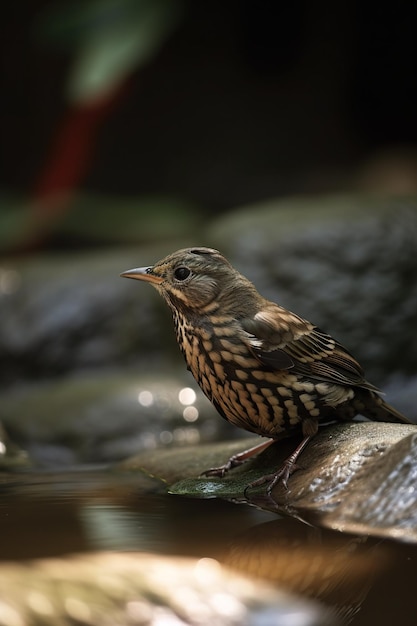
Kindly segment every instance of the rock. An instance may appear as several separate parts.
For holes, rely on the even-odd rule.
[[[195,449],[187,449],[183,455],[174,451],[160,454],[156,457],[146,453],[124,463],[122,467],[139,467],[171,484],[169,492],[190,497],[220,497],[254,504],[265,509],[304,519],[317,525],[353,533],[398,539],[404,541],[417,542],[417,490],[415,486],[417,471],[417,425],[364,422],[334,425],[322,428],[303,453],[300,462],[301,468],[290,477],[288,492],[281,483],[275,487],[271,497],[266,496],[265,487],[245,489],[252,481],[276,470],[293,449],[299,440],[292,439],[280,441],[246,464],[231,471],[223,479],[214,477],[206,478],[200,475],[205,469],[221,465],[233,454],[253,445],[253,439],[232,444],[213,444]]]
[[[228,497],[241,496],[247,480],[246,472],[242,475],[239,470],[229,474],[224,481],[212,480],[200,476],[203,471],[221,464],[231,456],[259,442],[259,438],[254,436],[253,438],[246,438],[239,441],[225,442],[220,442],[195,446],[191,445],[180,449],[174,447],[166,450],[150,451],[143,451],[117,464],[118,469],[131,471],[142,470],[171,486],[169,491],[175,494],[197,497]]]
[[[219,416],[212,405],[199,389],[191,375],[182,367],[177,375],[160,371],[126,370],[122,372],[96,372],[54,380],[16,386],[2,395],[2,414],[5,425],[16,442],[28,452],[34,463],[50,466],[60,466],[84,463],[106,463],[118,461],[146,449],[211,441],[221,438],[236,437],[238,431]]]
[[[90,253],[52,255],[6,262],[0,273],[4,279],[0,284],[0,311],[2,322],[0,329],[0,385],[9,386],[19,380],[55,377],[74,371],[133,363],[147,367],[152,363],[161,366],[170,351],[178,355],[169,315],[154,290],[146,290],[146,296],[132,287],[131,282],[120,278],[119,273],[155,255],[164,254],[169,250],[152,247],[152,253],[146,247],[139,251],[113,249]]]
[[[168,623],[177,626],[202,626],[215,624],[219,626],[279,626],[328,626],[335,624],[334,618],[315,604],[270,587],[264,582],[256,582],[235,574],[214,559],[204,558],[197,560],[174,557],[163,557],[142,553],[99,553],[87,555],[77,555],[63,559],[48,559],[16,564],[8,563],[0,565],[0,626],[34,626],[41,623],[45,626],[60,624],[81,624],[112,626],[117,623],[142,626]]]
[[[417,542],[417,489],[416,485],[417,473],[417,432],[415,432],[400,440],[390,450],[379,458],[375,456],[373,463],[365,466],[357,478],[353,489],[349,488],[343,498],[343,505],[339,507],[339,501],[334,508],[330,505],[329,514],[324,521],[326,526],[334,529],[357,534],[366,534],[369,528],[376,529],[376,534],[408,541]]]
[[[417,472],[417,425],[363,422],[358,424],[338,425],[322,433],[318,441],[313,441],[309,459],[302,459],[303,471],[293,474],[290,494],[284,493],[281,486],[274,491],[274,500],[281,506],[297,509],[306,519],[320,518],[320,525],[350,533],[388,537],[406,541],[417,542],[417,491],[415,487]]]

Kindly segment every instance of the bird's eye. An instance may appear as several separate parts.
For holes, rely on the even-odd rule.
[[[179,267],[175,270],[174,275],[175,279],[180,280],[178,281],[183,281],[185,280],[190,276],[191,272],[187,267]]]

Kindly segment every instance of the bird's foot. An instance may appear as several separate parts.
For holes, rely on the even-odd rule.
[[[245,496],[248,489],[255,488],[267,484],[266,492],[268,496],[270,496],[274,487],[280,482],[288,492],[288,478],[297,470],[301,468],[292,461],[290,456],[282,465],[277,472],[265,475],[247,485],[244,491]]]
[[[245,489],[244,494],[246,495],[247,490],[250,488],[257,487],[267,483],[267,495],[270,496],[273,488],[280,482],[281,482],[286,490],[288,490],[288,479],[300,466],[296,463],[300,455],[307,445],[313,435],[306,435],[294,451],[283,463],[276,473],[266,475],[250,483]]]
[[[228,461],[223,465],[218,467],[214,467],[206,470],[200,474],[203,476],[213,476],[224,477],[227,472],[231,469],[244,463],[247,459],[240,459],[238,454],[230,457]]]
[[[215,476],[224,477],[227,472],[231,469],[240,465],[244,463],[255,454],[258,454],[264,450],[271,445],[275,441],[272,439],[268,439],[253,447],[243,451],[230,457],[228,461],[224,465],[217,467],[211,468],[201,473],[202,476]]]

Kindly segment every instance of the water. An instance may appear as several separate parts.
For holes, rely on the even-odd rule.
[[[414,626],[417,620],[414,590],[417,577],[417,548],[412,545],[349,536],[330,531],[319,530],[296,520],[277,516],[250,506],[213,499],[203,500],[167,495],[150,479],[146,479],[133,472],[112,472],[105,470],[80,469],[76,471],[61,473],[46,472],[40,473],[3,474],[0,478],[0,558],[2,562],[56,556],[102,550],[151,552],[159,554],[217,558],[242,573],[247,573],[305,596],[318,598],[327,605],[336,606],[344,616],[355,615],[350,623],[360,626],[376,623],[380,625]]]

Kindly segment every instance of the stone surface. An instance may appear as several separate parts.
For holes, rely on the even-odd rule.
[[[66,378],[16,386],[2,395],[2,415],[5,426],[15,442],[24,447],[34,463],[55,467],[78,463],[94,463],[113,462],[130,456],[141,450],[175,445],[179,446],[237,436],[242,433],[220,418],[212,405],[199,390],[191,375],[181,367],[176,376],[157,370],[150,371],[130,370],[95,373],[91,372]]]
[[[417,426],[382,423],[362,423],[337,426],[331,429],[330,434],[312,444],[311,458],[302,461],[307,468],[293,475],[290,494],[283,493],[282,488],[277,488],[273,498],[280,504],[290,508],[294,507],[308,518],[311,511],[314,519],[319,514],[321,525],[351,533],[385,536],[407,541],[417,542]]]
[[[235,574],[214,559],[204,558],[198,560],[162,557],[141,553],[99,553],[94,555],[75,556],[64,559],[49,559],[17,564],[5,563],[0,566],[0,626],[26,626],[68,624],[111,626],[118,624],[143,626],[161,624],[196,626],[270,626],[329,626],[336,621],[315,604]]]
[[[254,439],[232,444],[219,444],[186,451],[182,458],[173,451],[156,456],[146,453],[124,463],[122,467],[139,467],[171,484],[170,493],[198,497],[218,497],[251,503],[266,509],[304,519],[318,525],[346,532],[394,538],[404,541],[417,542],[417,490],[415,486],[417,473],[417,425],[364,422],[331,426],[321,429],[300,458],[300,469],[290,477],[288,492],[281,483],[275,487],[271,497],[266,496],[265,487],[245,489],[254,480],[277,469],[297,443],[294,439],[279,442],[246,464],[231,471],[223,478],[205,478],[199,474],[210,467],[221,465],[233,454],[253,445]]]
[[[0,282],[0,385],[9,386],[19,380],[38,380],[42,378],[55,378],[74,371],[122,365],[126,367],[129,362],[139,365],[163,364],[170,352],[177,355],[169,313],[163,309],[154,290],[140,291],[133,289],[129,281],[120,279],[120,272],[135,266],[143,259],[156,255],[163,255],[171,249],[161,245],[134,251],[130,249],[107,249],[96,252],[57,255],[47,254],[38,257],[5,261],[1,271],[6,287]]]

